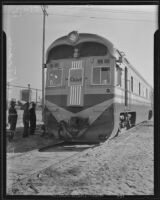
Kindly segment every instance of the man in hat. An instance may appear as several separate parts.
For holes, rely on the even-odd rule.
[[[10,105],[8,118],[8,122],[10,125],[10,130],[9,141],[12,140],[15,134],[16,129],[17,119],[18,117],[17,112],[15,107],[16,103],[14,100],[11,100]]]
[[[31,107],[29,111],[30,113],[30,135],[34,135],[34,134],[36,127],[36,111],[35,113],[36,104],[33,102],[31,102]]]
[[[29,113],[29,102],[28,102],[24,104],[24,108],[23,119],[24,128],[23,137],[28,137],[29,125],[30,116]]]

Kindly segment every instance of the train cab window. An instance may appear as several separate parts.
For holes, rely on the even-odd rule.
[[[81,43],[78,45],[80,50],[80,57],[84,57],[95,56],[103,56],[107,55],[108,51],[107,47],[105,45],[95,42],[84,42],[82,43]]]
[[[94,84],[101,85],[105,85],[110,83],[110,67],[94,67],[93,70],[93,74],[92,83]]]
[[[122,70],[117,64],[116,66],[117,80],[117,86],[122,86]]]
[[[50,50],[50,53],[49,51],[47,62],[48,62],[52,60],[61,59],[72,58],[74,53],[74,48],[72,46],[68,45],[59,45],[61,46],[57,46]]]
[[[101,84],[105,84],[110,83],[110,68],[108,67],[102,67],[101,70]]]
[[[93,68],[93,84],[100,84],[100,68]]]
[[[105,45],[95,42],[82,42],[75,46],[74,47],[70,45],[60,45],[55,47],[49,51],[47,61],[48,62],[52,60],[63,59],[68,59],[80,57],[98,56],[103,56],[107,55],[108,51],[107,47]]]
[[[58,69],[54,69],[49,72],[48,77],[48,82],[50,87],[52,87],[61,86],[62,84],[62,69],[60,68]]]

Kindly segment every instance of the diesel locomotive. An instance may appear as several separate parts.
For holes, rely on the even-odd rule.
[[[139,123],[152,117],[153,101],[152,99],[153,89],[136,69],[129,62],[123,52],[119,51],[109,40],[96,34],[84,33],[80,33],[73,31],[67,35],[59,38],[52,43],[47,50],[46,55],[46,76],[45,97],[44,120],[45,126],[48,132],[52,133],[57,138],[61,138],[62,140],[74,142],[93,142],[97,143],[102,142],[117,135],[119,131],[124,128],[129,128]]]

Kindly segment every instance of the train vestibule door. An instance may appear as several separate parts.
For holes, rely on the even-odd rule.
[[[83,106],[83,96],[84,90],[83,92],[84,78],[84,70],[83,61],[81,60],[73,60],[71,63],[71,68],[69,70],[68,84],[69,88],[68,99],[68,106]]]
[[[129,108],[129,86],[128,73],[128,69],[129,68],[125,67],[124,72],[124,87],[125,91],[124,98],[125,96],[124,101],[125,109],[128,110]]]

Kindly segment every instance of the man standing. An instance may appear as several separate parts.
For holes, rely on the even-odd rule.
[[[35,111],[36,105],[33,101],[31,104],[31,107],[29,111],[30,113],[30,135],[34,135],[36,127],[36,112]]]
[[[12,100],[10,104],[9,113],[8,118],[8,122],[10,125],[10,130],[9,141],[12,140],[15,134],[16,129],[17,119],[18,117],[17,112],[15,108],[16,103],[14,103],[16,102]]]
[[[28,137],[29,125],[29,119],[30,121],[29,116],[30,118],[29,113],[29,102],[25,103],[24,107],[23,120],[24,128],[23,137]]]

